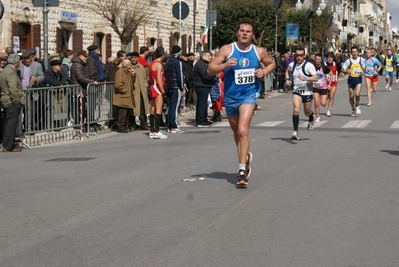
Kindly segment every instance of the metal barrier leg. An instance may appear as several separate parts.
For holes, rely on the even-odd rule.
[[[21,139],[20,138],[17,138],[13,141],[16,142],[21,143],[23,147],[25,147],[29,149],[32,149],[32,147],[30,146],[25,142]]]

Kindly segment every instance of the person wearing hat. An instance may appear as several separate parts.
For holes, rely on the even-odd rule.
[[[90,79],[95,80],[99,82],[103,82],[105,79],[104,72],[102,67],[102,63],[100,59],[100,50],[98,46],[98,45],[93,44],[86,48],[89,52],[86,64],[87,66],[88,71]]]
[[[193,71],[195,58],[195,54],[191,52],[190,52],[187,54],[188,58],[188,73],[190,73],[190,77],[187,79],[187,83],[188,95],[186,101],[187,104],[193,105],[195,106],[197,102],[197,96],[195,91],[195,87],[193,81]]]
[[[135,125],[135,129],[140,128],[141,130],[145,130],[149,131],[150,129],[147,123],[147,118],[150,113],[150,108],[147,89],[148,85],[147,75],[146,70],[139,62],[139,52],[130,52],[130,60],[132,64],[132,68],[133,68],[136,74],[136,79],[134,85],[134,92],[135,106],[133,109],[133,116],[139,116],[140,126],[136,126],[134,118],[136,117],[132,117],[131,125]]]
[[[4,124],[3,141],[3,146],[6,151],[13,152],[22,152],[21,148],[15,146],[16,129],[17,129],[19,121],[19,116],[21,109],[25,104],[25,93],[24,95],[22,84],[18,75],[16,71],[20,63],[20,57],[16,54],[10,54],[7,59],[8,60],[8,64],[0,75],[0,86],[1,96],[0,103],[4,110],[4,116],[5,120]]]
[[[52,60],[51,59],[49,68],[44,72],[44,77],[43,86],[61,86],[63,85],[61,81],[62,79],[61,71],[62,67],[61,68],[62,62],[59,60]]]
[[[172,52],[171,56],[168,60],[165,65],[165,79],[167,91],[167,96],[169,101],[167,117],[168,125],[168,132],[173,133],[184,133],[185,131],[179,128],[177,124],[177,120],[178,110],[182,95],[184,94],[184,79],[182,69],[182,63],[178,58],[181,53],[181,47],[176,45],[172,47]]]

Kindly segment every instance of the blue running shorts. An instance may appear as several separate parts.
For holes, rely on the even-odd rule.
[[[256,105],[257,101],[257,99],[256,94],[251,94],[242,99],[232,99],[225,97],[224,99],[224,103],[226,114],[229,117],[234,117],[239,115],[239,107],[244,104],[249,104]]]

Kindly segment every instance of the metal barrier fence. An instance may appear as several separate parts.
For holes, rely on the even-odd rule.
[[[114,87],[114,82],[104,82],[97,85],[93,84],[88,84],[86,92],[83,91],[80,85],[72,85],[57,87],[50,87],[32,88],[25,90],[26,102],[21,123],[23,125],[25,134],[33,134],[42,132],[59,131],[66,129],[72,129],[76,130],[76,137],[82,138],[84,135],[88,137],[95,135],[100,131],[106,132],[106,130],[100,127],[99,122],[106,122],[113,121],[113,109],[112,103]]]
[[[68,85],[70,86],[33,88],[25,90],[26,102],[23,114],[23,122],[25,134],[31,134],[40,132],[59,131],[63,129],[76,127],[82,125],[82,121],[80,118],[80,103],[82,100],[82,88],[78,85]]]
[[[113,123],[113,108],[112,101],[113,103],[114,82],[102,82],[97,85],[93,83],[88,84],[85,99],[86,97],[86,122],[88,126],[85,130],[85,135],[90,138],[91,135],[97,136],[97,131],[104,131],[98,123],[101,122]],[[94,128],[96,131],[90,131],[90,128]],[[111,129],[113,125],[108,125],[109,129]]]

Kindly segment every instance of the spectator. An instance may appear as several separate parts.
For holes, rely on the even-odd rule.
[[[97,85],[98,83],[97,81],[90,78],[86,65],[87,60],[88,56],[87,52],[83,50],[79,50],[76,55],[72,58],[71,73],[71,80],[72,84],[79,84],[83,91],[82,107],[83,111],[85,110],[87,94],[87,86],[89,83],[93,83]],[[74,115],[75,121],[79,124],[84,122],[85,117],[85,111],[83,114],[82,120],[78,119],[80,117],[79,110],[75,109]],[[75,91],[75,97],[78,97],[78,92]]]
[[[0,52],[0,75],[4,69],[6,65],[8,54],[4,52]],[[2,142],[3,138],[3,110],[0,104],[0,143]]]
[[[201,59],[195,64],[193,72],[193,79],[197,96],[196,117],[196,127],[210,127],[212,123],[208,119],[208,112],[207,114],[208,106],[208,97],[211,87],[214,85],[215,75],[210,75],[207,73],[208,65],[210,62],[212,57],[210,51],[203,51]]]
[[[197,96],[195,92],[195,89],[193,81],[193,72],[195,56],[194,53],[190,53],[192,52],[188,53],[188,69],[187,74],[190,77],[186,78],[187,83],[186,83],[188,90],[188,96],[186,100],[188,105],[189,104],[192,105],[196,105],[197,101]]]
[[[7,59],[8,65],[4,69],[0,75],[0,85],[1,97],[0,101],[1,105],[4,109],[5,119],[4,128],[3,145],[4,149],[10,152],[20,152],[23,150],[20,148],[15,146],[14,141],[19,120],[18,119],[21,109],[25,104],[25,95],[23,91],[23,87],[19,77],[16,71],[20,64],[20,57],[16,54],[10,54]]]
[[[64,57],[62,61],[62,68],[65,70],[67,79],[67,83],[70,84],[71,82],[71,78],[70,71],[72,63],[72,59],[74,56],[74,54],[72,50],[66,50],[64,53]]]
[[[122,67],[116,72],[115,79],[115,83],[113,100],[113,104],[119,108],[118,117],[118,133],[127,133],[131,131],[127,126],[127,117],[133,115],[133,109],[135,105],[134,94],[133,92],[134,88],[134,84],[136,77],[135,71],[133,70],[131,62],[127,59],[122,61]]]
[[[168,101],[169,101],[167,117],[168,127],[168,132],[173,133],[184,133],[185,131],[179,128],[177,123],[177,119],[179,104],[181,100],[181,97],[184,92],[184,83],[182,69],[182,64],[178,58],[181,53],[181,47],[176,45],[172,47],[172,54],[166,63],[165,68],[165,74],[167,93]]]
[[[147,123],[147,118],[150,112],[149,109],[150,108],[149,103],[147,87],[148,87],[148,83],[146,71],[144,67],[138,62],[139,56],[139,52],[131,52],[131,59],[132,66],[136,74],[136,79],[134,85],[135,89],[134,92],[135,106],[133,110],[134,116],[139,116],[140,126],[136,126],[136,129],[140,128],[142,130],[150,131],[150,128]],[[135,121],[132,122],[135,126]]]
[[[101,60],[100,59],[100,50],[98,46],[98,45],[93,44],[86,48],[89,52],[86,63],[89,76],[89,78],[98,82],[103,82],[105,79],[104,73]]]

